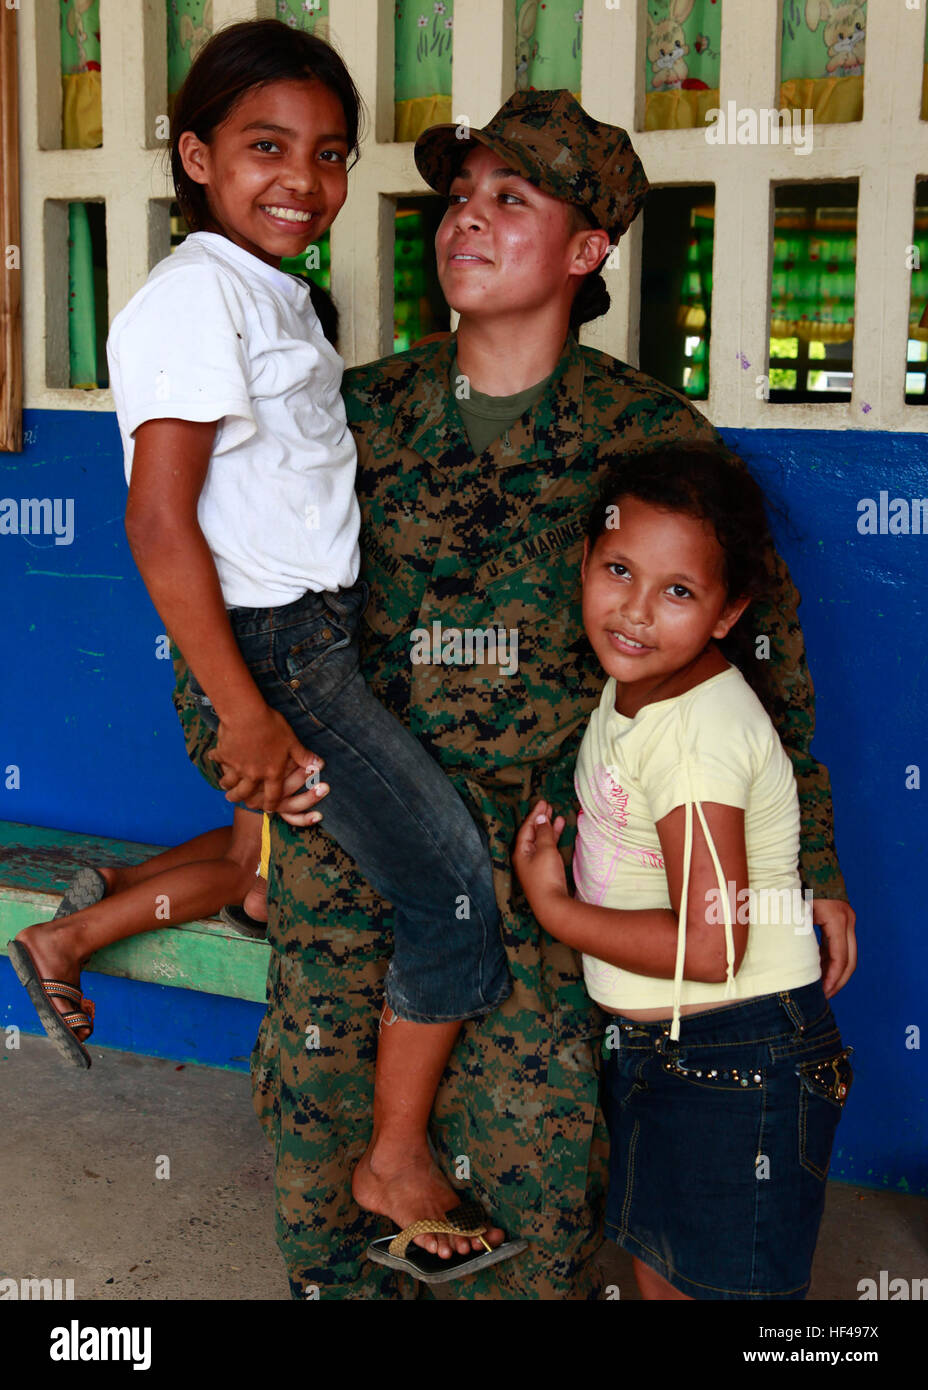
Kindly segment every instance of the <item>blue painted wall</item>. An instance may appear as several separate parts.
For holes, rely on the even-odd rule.
[[[84,971],[81,983],[85,994],[95,1002],[96,1014],[91,1052],[100,1046],[179,1061],[247,1072],[250,1054],[265,1008],[257,1003]],[[8,959],[0,955],[0,1029],[15,1024],[22,1032],[46,1036],[34,1010]]]
[[[832,1174],[865,1183],[928,1193],[928,911],[924,905],[928,782],[926,597],[928,535],[859,535],[857,502],[864,497],[928,497],[928,436],[863,432],[723,431],[760,479],[790,510],[791,527],[777,526],[778,540],[804,598],[801,615],[817,691],[816,754],[832,771],[840,857],[858,918],[862,964],[835,1006],[845,1039],[855,1047],[856,1082],[840,1131]],[[73,412],[26,412],[27,445],[23,456],[0,455],[0,497],[74,499],[74,543],[56,546],[54,536],[0,536],[5,672],[0,687],[0,769],[20,768],[20,788],[10,791],[0,777],[0,818],[157,843],[176,843],[230,818],[227,806],[190,768],[170,702],[171,663],[154,659],[160,624],[129,556],[122,524],[125,490],[116,416]],[[256,1032],[257,1007],[187,994],[183,1026],[165,1038],[137,1023],[154,987],[94,978],[93,984],[124,991],[133,1023],[115,1025],[112,1043],[187,1059],[199,1025],[223,1034],[214,1063],[242,1066]],[[906,767],[919,766],[926,789],[906,790]],[[0,1019],[5,1013],[11,971],[0,971]],[[907,1029],[915,1024],[925,1036],[922,1048],[906,1047]],[[185,992],[172,990],[162,1021]]]

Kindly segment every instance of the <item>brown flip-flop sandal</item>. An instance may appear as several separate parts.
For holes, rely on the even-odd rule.
[[[445,1220],[419,1220],[392,1237],[375,1240],[368,1246],[367,1257],[373,1262],[404,1272],[425,1283],[438,1284],[466,1276],[521,1253],[528,1247],[525,1240],[508,1241],[493,1249],[482,1237],[489,1224],[485,1213],[478,1202],[467,1201],[445,1213]],[[430,1234],[453,1234],[480,1238],[485,1248],[483,1252],[474,1251],[464,1255],[454,1254],[446,1260],[417,1246],[409,1246],[416,1236]]]
[[[267,936],[268,923],[255,918],[245,911],[242,905],[229,904],[221,908],[218,915],[223,922],[241,935],[254,939],[264,940]]]
[[[69,884],[52,920],[58,920],[97,903],[106,896],[107,888],[106,880],[96,869],[85,867],[78,870]]]
[[[92,1001],[83,997],[79,988],[61,981],[41,978],[29,950],[15,939],[8,943],[9,958],[19,978],[25,987],[48,1036],[63,1057],[74,1065],[87,1069],[92,1065],[91,1057],[73,1030],[86,1026],[93,1033],[94,1005]],[[59,997],[78,1007],[68,1014],[61,1014],[50,1002],[51,997]]]

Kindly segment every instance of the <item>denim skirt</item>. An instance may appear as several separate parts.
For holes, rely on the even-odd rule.
[[[835,1131],[852,1081],[849,1056],[820,982],[681,1019],[681,1040],[671,1042],[669,1022],[641,1023],[615,1015],[606,1033],[604,1103],[612,1141],[606,1234],[682,1292],[698,1300],[802,1300],[807,1293]]]

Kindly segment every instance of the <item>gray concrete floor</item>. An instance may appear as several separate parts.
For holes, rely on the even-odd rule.
[[[65,1066],[47,1039],[22,1035],[20,1050],[0,1052],[0,1161],[4,1175],[0,1247],[0,1278],[73,1278],[76,1299],[167,1299],[288,1300],[288,1284],[273,1236],[273,1158],[253,1114],[248,1075],[93,1048],[94,1066],[86,1073]],[[928,1199],[831,1183],[815,1263],[810,1299],[858,1300],[857,1281],[886,1269],[891,1277],[928,1278]],[[637,1299],[630,1259],[610,1242],[598,1257],[605,1283],[617,1284],[622,1298]],[[155,1177],[160,1157],[170,1159],[170,1178]]]

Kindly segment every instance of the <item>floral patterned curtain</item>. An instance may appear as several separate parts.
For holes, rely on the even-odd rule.
[[[452,119],[451,98],[454,0],[395,0],[395,108],[394,139],[398,141],[414,141],[423,130],[434,124],[448,122]]]
[[[928,343],[928,206],[923,205],[928,199],[928,189],[921,197],[922,205],[915,208],[915,227],[913,243],[917,251],[917,268],[912,268],[909,325],[909,338]]]
[[[89,149],[102,145],[102,114],[99,0],[59,0],[61,77],[62,83],[62,147],[68,149]],[[76,202],[69,205],[69,383],[73,389],[94,389],[100,384],[98,376],[96,289],[91,231],[87,204]]]

